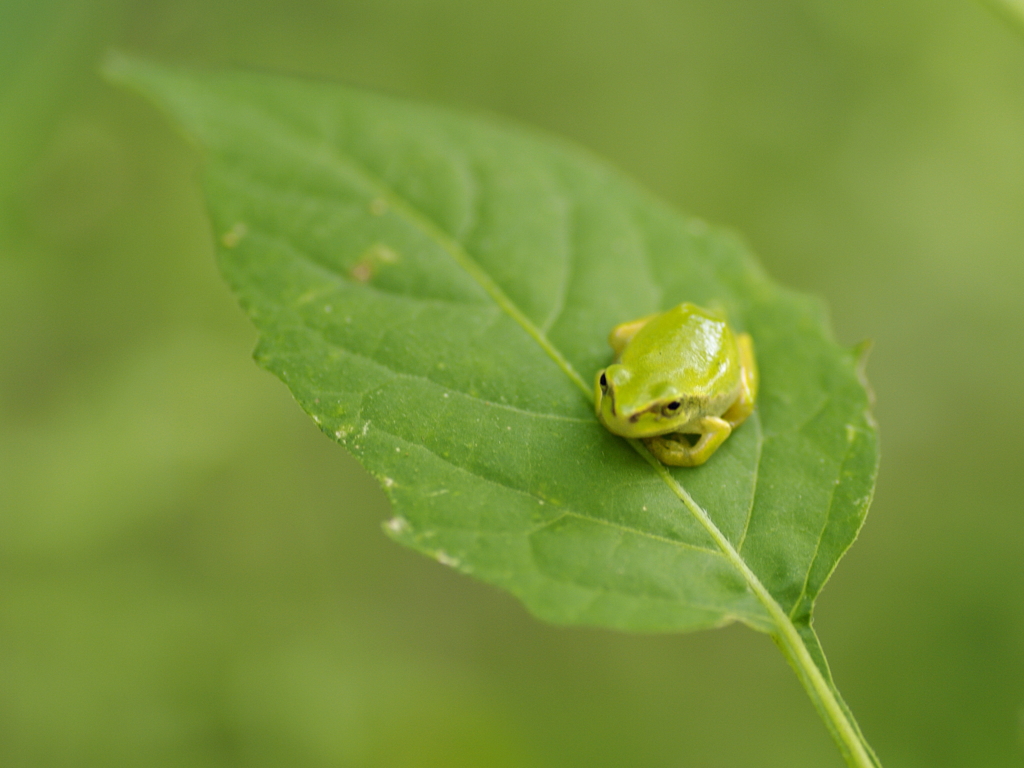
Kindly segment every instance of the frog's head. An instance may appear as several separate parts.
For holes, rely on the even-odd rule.
[[[630,367],[616,362],[597,373],[595,381],[595,409],[598,418],[607,429],[617,435],[635,438],[651,437],[677,431],[691,420],[693,413],[688,400],[670,378],[666,378],[637,375]]]

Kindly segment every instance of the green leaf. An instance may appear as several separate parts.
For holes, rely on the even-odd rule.
[[[117,58],[107,71],[163,106],[205,152],[205,187],[223,272],[261,333],[255,359],[282,379],[321,429],[352,452],[381,482],[397,513],[384,527],[396,540],[475,577],[508,590],[543,619],[644,631],[686,631],[740,621],[775,636],[820,708],[852,765],[872,764],[834,687],[809,623],[814,600],[862,524],[874,487],[878,445],[856,351],[836,345],[818,302],[773,285],[736,237],[679,214],[577,147],[513,126],[329,84],[246,73],[174,70]],[[594,418],[589,381],[612,355],[605,339],[611,326],[684,302],[717,306],[754,339],[762,380],[757,410],[702,468],[668,470],[636,444],[608,434]]]

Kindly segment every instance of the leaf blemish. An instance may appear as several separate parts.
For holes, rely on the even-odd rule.
[[[221,240],[221,244],[226,248],[235,248],[248,232],[245,223],[239,222],[232,226],[229,230],[222,235]]]
[[[351,277],[359,282],[364,283],[368,282],[373,277],[373,267],[372,263],[365,261],[361,261],[352,266],[350,273]]]
[[[359,259],[350,269],[350,274],[356,281],[365,283],[372,279],[382,265],[389,265],[397,263],[401,257],[391,248],[383,243],[376,243],[366,250]]]
[[[459,559],[451,556],[442,550],[438,550],[435,554],[437,561],[443,565],[455,568],[459,567],[461,563]]]
[[[398,534],[403,533],[409,530],[410,526],[407,520],[400,516],[396,516],[387,521],[386,526],[391,532]]]

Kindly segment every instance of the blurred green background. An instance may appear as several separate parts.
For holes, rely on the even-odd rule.
[[[771,640],[740,627],[686,636],[637,636],[540,624],[510,598],[390,543],[379,531],[388,506],[372,480],[298,410],[283,386],[248,359],[255,335],[217,275],[197,180],[197,156],[148,104],[101,81],[97,63],[111,47],[170,63],[233,64],[317,76],[513,118],[570,137],[606,157],[681,208],[743,232],[777,280],[827,299],[841,341],[876,340],[869,368],[884,442],[880,482],[866,527],[819,602],[817,626],[840,687],[886,767],[1024,766],[1024,38],[979,5],[965,0],[690,0],[482,2],[478,0],[0,0],[0,766],[517,766],[840,766],[842,759]]]

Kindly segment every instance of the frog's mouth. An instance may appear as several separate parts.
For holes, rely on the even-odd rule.
[[[623,413],[618,411],[615,400],[615,393],[613,388],[609,388],[605,393],[599,391],[596,411],[598,418],[607,429],[615,434],[626,437],[640,438],[657,436],[673,430],[666,423],[666,419],[661,415],[662,408],[659,404],[631,413]]]

